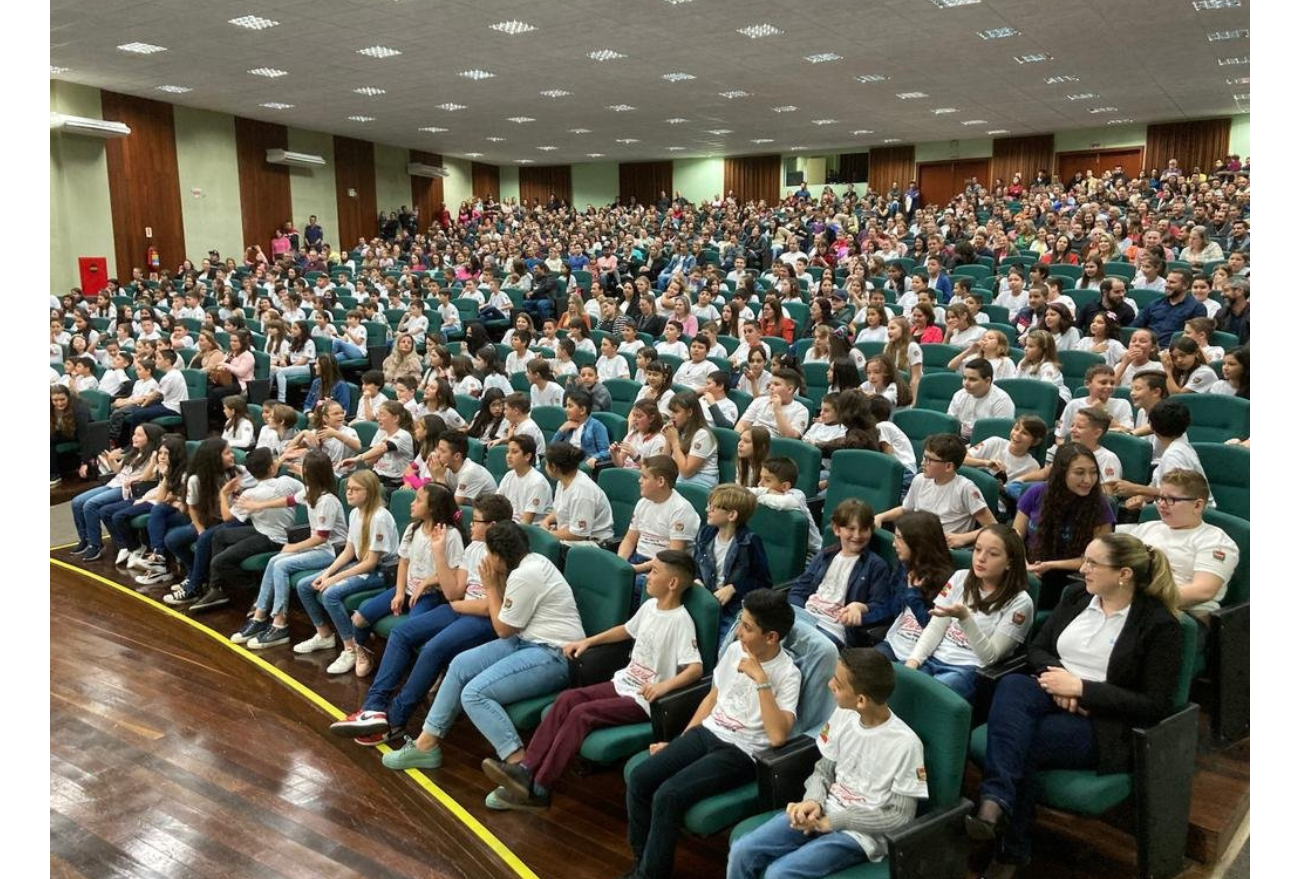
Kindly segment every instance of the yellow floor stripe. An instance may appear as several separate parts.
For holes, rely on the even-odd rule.
[[[225,647],[290,689],[334,719],[346,717],[345,713],[319,694],[255,654],[232,642],[228,638],[190,617],[118,583],[59,559],[50,558],[51,564],[81,575],[146,604],[155,610],[186,624]],[[537,875],[514,853],[449,794],[431,781],[422,771],[412,769],[404,771],[415,783],[449,811],[522,879],[538,879]],[[387,753],[390,749],[386,746],[379,746],[380,753]]]

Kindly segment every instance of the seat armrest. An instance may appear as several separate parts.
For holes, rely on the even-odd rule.
[[[672,740],[686,728],[697,709],[707,696],[712,686],[711,677],[707,677],[692,685],[675,691],[660,698],[651,703],[651,721],[655,742],[666,742]]]
[[[1027,655],[1023,650],[992,666],[978,668],[977,675],[982,681],[994,685],[1005,676],[1012,674],[1029,674],[1029,667]]]
[[[807,736],[798,736],[781,747],[764,749],[756,753],[755,757],[760,800],[766,809],[784,809],[787,804],[802,800],[805,784],[821,754],[814,738]]]
[[[1209,614],[1210,629],[1207,647],[1207,661],[1213,699],[1211,705],[1211,727],[1215,738],[1221,741],[1235,741],[1247,735],[1250,727],[1250,601],[1222,608]]]
[[[569,660],[570,680],[570,687],[583,687],[610,681],[615,673],[627,665],[631,654],[632,640],[599,645],[589,648],[576,658]]]
[[[1196,770],[1199,706],[1192,702],[1151,727],[1133,729],[1135,820],[1137,832],[1140,876],[1172,876],[1181,871],[1187,842],[1193,779]]]
[[[962,799],[956,804],[945,809],[934,809],[899,828],[884,834],[888,849],[890,879],[965,879],[967,844],[964,829],[964,819],[974,806],[969,800]]]

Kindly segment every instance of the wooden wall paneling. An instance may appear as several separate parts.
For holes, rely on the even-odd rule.
[[[275,230],[292,217],[292,206],[289,168],[268,164],[266,160],[266,149],[288,149],[287,126],[236,117],[235,125],[242,221],[245,246],[260,245],[269,259],[270,253],[270,242]]]
[[[869,150],[861,152],[840,154],[838,171],[840,183],[852,182],[859,183],[869,180],[870,156]]]
[[[1095,177],[1119,164],[1130,179],[1136,178],[1142,171],[1144,159],[1144,150],[1141,146],[1130,148],[1103,149],[1057,153],[1056,159],[1056,174],[1061,181],[1068,181],[1077,172],[1093,171]]]
[[[781,156],[775,154],[724,159],[724,190],[728,193],[734,193],[738,203],[762,200],[771,206],[779,201],[783,181]]]
[[[887,194],[896,183],[901,197],[906,190],[909,182],[915,178],[915,147],[910,145],[898,147],[883,147],[871,149],[869,157],[869,181],[871,189],[878,193]]]
[[[521,204],[537,204],[546,205],[553,194],[563,202],[572,204],[572,178],[570,165],[540,166],[525,165],[519,168],[519,191]]]
[[[1231,119],[1223,118],[1149,125],[1147,129],[1146,148],[1150,165],[1163,171],[1170,159],[1176,159],[1184,173],[1190,173],[1197,167],[1204,173],[1209,173],[1217,160],[1223,159],[1228,154]]]
[[[473,197],[485,197],[490,195],[495,199],[500,199],[500,176],[498,166],[473,161],[471,169],[471,193]],[[460,206],[456,206],[457,211]]]
[[[945,205],[955,196],[963,192],[968,181],[973,177],[982,185],[988,187],[990,159],[965,159],[922,163],[917,166],[917,178],[921,193],[923,205]]]
[[[640,205],[653,205],[657,202],[660,192],[665,192],[670,199],[674,195],[673,180],[673,161],[632,162],[619,164],[619,202],[626,205],[633,196]]]
[[[437,222],[438,217],[444,205],[443,178],[429,178],[410,176],[413,208],[418,210],[420,231],[424,231]],[[409,162],[441,166],[443,160],[441,155],[411,149],[409,156]]]
[[[107,140],[106,152],[115,255],[115,276],[128,280],[134,267],[146,269],[147,250],[151,245],[158,250],[160,268],[174,270],[186,257],[173,112],[171,104],[105,91],[101,94],[103,118],[124,122],[131,130],[129,137]],[[152,231],[152,239],[146,236],[146,229]]]
[[[340,136],[334,136],[335,179],[339,230],[339,248],[345,252],[356,246],[359,238],[371,239],[378,234],[374,143]]]
[[[993,142],[993,154],[990,170],[991,181],[987,184],[991,188],[999,178],[1008,187],[1016,173],[1021,174],[1022,182],[1027,187],[1041,168],[1050,174],[1053,166],[1055,136],[1051,134],[1018,137],[996,138]]]

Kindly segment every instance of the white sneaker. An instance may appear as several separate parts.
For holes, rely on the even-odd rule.
[[[125,547],[118,550],[115,561],[115,565],[120,566],[126,563],[130,557],[131,551]]]
[[[327,673],[333,675],[344,674],[353,670],[356,662],[356,652],[352,649],[345,648],[331,665],[327,667]]]
[[[128,570],[146,570],[140,563],[145,556],[147,551],[144,547],[140,547],[130,553],[126,562],[126,566]]]
[[[322,636],[317,633],[307,640],[294,645],[293,651],[298,654],[308,654],[319,650],[332,649],[336,646],[335,637],[333,634]]]

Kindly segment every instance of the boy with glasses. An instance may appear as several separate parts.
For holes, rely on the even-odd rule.
[[[973,544],[982,527],[995,524],[995,519],[978,487],[968,479],[956,472],[966,458],[966,449],[958,436],[951,434],[935,434],[926,439],[921,464],[921,471],[913,481],[902,504],[875,516],[875,527],[880,528],[907,512],[922,510],[933,512],[940,520],[950,548],[957,548]]]

